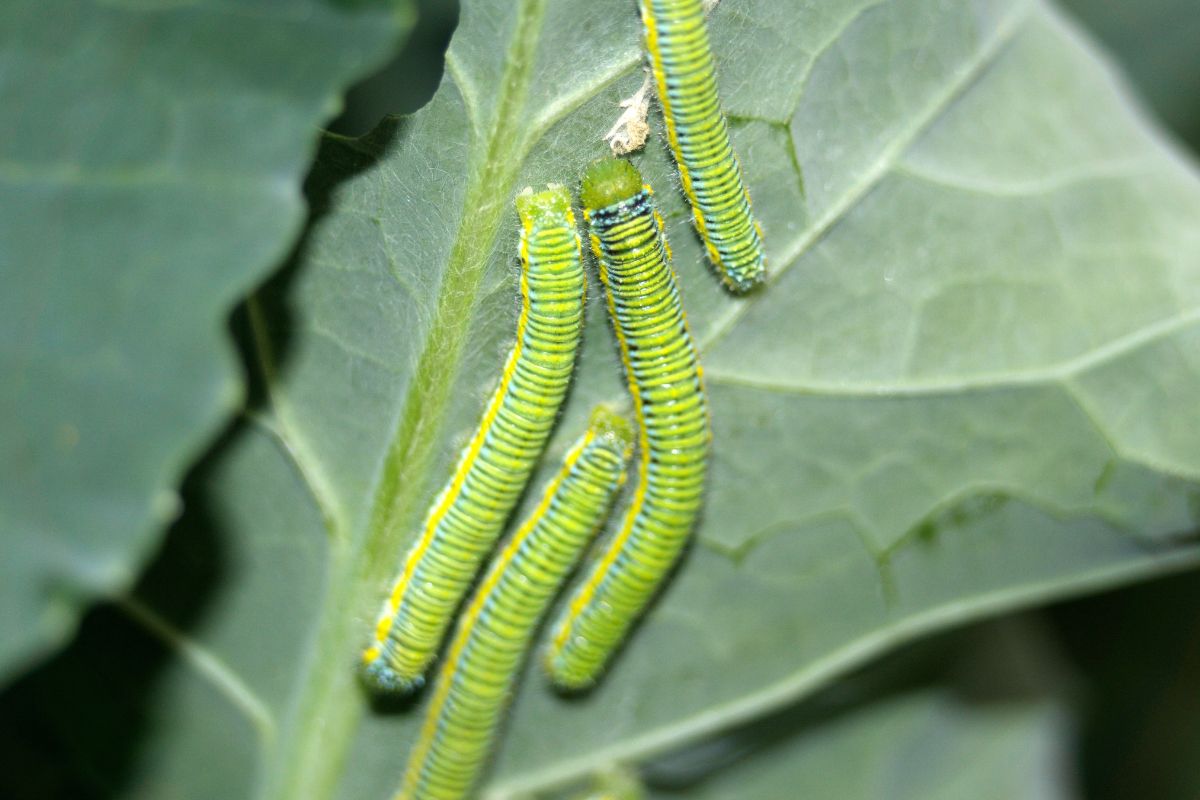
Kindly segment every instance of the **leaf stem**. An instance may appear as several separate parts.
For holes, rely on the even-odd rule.
[[[423,478],[433,460],[484,271],[519,168],[525,105],[547,0],[522,0],[506,58],[494,117],[484,131],[486,139],[474,143],[460,225],[441,286],[436,313],[376,483],[369,521],[348,548],[331,548],[328,588],[293,715],[284,729],[291,735],[279,745],[268,765],[260,795],[265,800],[327,800],[335,793],[356,728],[368,704],[353,669],[357,647],[366,639],[366,628],[410,532],[406,524],[426,487]]]

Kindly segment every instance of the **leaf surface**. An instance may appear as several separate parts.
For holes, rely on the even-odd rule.
[[[902,641],[987,615],[1195,565],[1200,431],[1193,423],[1200,387],[1200,180],[1134,108],[1103,60],[1054,9],[1033,0],[819,2],[724,0],[711,19],[723,93],[768,245],[772,275],[766,290],[744,301],[725,296],[704,264],[661,139],[636,160],[658,192],[712,401],[715,444],[706,514],[681,570],[598,690],[579,702],[556,698],[533,669],[519,695],[488,792],[498,799],[567,783],[615,761],[645,760],[780,707]],[[511,340],[515,314],[515,193],[528,184],[573,183],[641,79],[636,13],[582,0],[467,1],[440,90],[428,107],[361,140],[326,140],[312,187],[322,211],[294,265],[248,304],[252,357],[266,389],[264,405],[239,427],[195,484],[194,510],[180,530],[207,530],[209,556],[165,557],[135,603],[221,666],[219,682],[179,660],[163,683],[164,702],[187,702],[216,686],[230,700],[257,698],[246,725],[261,742],[260,798],[383,798],[396,786],[421,708],[369,708],[353,676],[356,656],[404,549],[477,417]],[[620,400],[625,393],[601,302],[593,295],[578,376],[541,477],[582,428],[593,402]],[[212,764],[205,737],[225,705],[183,715],[158,744]],[[201,610],[181,617],[171,584],[199,563],[214,563]]]

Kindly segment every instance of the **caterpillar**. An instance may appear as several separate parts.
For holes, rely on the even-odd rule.
[[[639,0],[647,53],[667,131],[668,142],[679,171],[683,190],[692,208],[694,221],[709,257],[728,289],[737,293],[746,293],[764,280],[766,265],[761,229],[752,212],[750,199],[719,103],[715,71],[701,0]]]
[[[630,456],[633,432],[627,420],[602,405],[594,409],[588,430],[570,449],[559,472],[548,484],[537,507],[498,555],[460,618],[447,657],[440,670],[425,721],[410,760],[397,800],[464,798],[479,779],[534,631],[546,608],[608,512],[615,493],[625,480],[625,466]]]
[[[540,194],[527,189],[515,199],[520,223],[520,310],[515,343],[505,362],[500,383],[488,401],[479,427],[465,448],[450,479],[435,500],[378,617],[372,641],[362,654],[364,680],[378,691],[411,691],[422,685],[425,670],[434,657],[453,614],[519,498],[542,451],[568,387],[582,330],[585,287],[580,245],[569,191],[553,184]]]
[[[575,690],[590,687],[683,550],[700,509],[706,476],[710,431],[701,370],[680,299],[660,216],[653,206],[652,191],[629,161],[609,158],[593,163],[584,174],[581,196],[592,249],[596,257],[632,398],[638,429],[637,473],[632,498],[617,532],[578,587],[553,627],[545,665],[551,680],[562,689]]]

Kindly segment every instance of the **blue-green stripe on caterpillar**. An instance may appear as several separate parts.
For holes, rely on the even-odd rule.
[[[710,440],[708,412],[696,350],[681,303],[661,219],[653,205],[651,189],[629,162],[610,158],[593,163],[584,175],[581,199],[633,403],[638,429],[637,471],[632,496],[617,532],[587,573],[553,627],[545,665],[553,683],[570,691],[593,684],[684,548],[702,504]]]
[[[682,186],[693,211],[693,217],[709,258],[729,290],[743,294],[761,283],[765,276],[766,262],[761,229],[753,214],[740,164],[732,148],[727,123],[719,105],[714,61],[709,42],[702,0],[639,0],[647,53],[667,131],[669,145],[679,170]]]
[[[424,724],[410,759],[397,800],[444,800],[467,797],[485,765],[533,634],[547,607],[608,512],[617,489],[622,485],[634,435],[627,420],[601,405],[594,410],[588,430],[569,451],[559,472],[548,484],[534,512],[503,547],[458,621],[456,632],[440,670]]]
[[[505,363],[500,383],[488,401],[480,424],[462,453],[452,476],[435,500],[378,617],[371,642],[361,655],[366,683],[381,691],[410,691],[420,686],[456,609],[473,580],[484,557],[491,550],[541,454],[569,384],[582,331],[585,284],[580,245],[570,193],[564,187],[552,186],[538,194],[527,188],[516,200],[520,225],[520,308],[516,342]]]

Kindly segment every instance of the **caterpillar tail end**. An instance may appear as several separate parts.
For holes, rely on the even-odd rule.
[[[598,671],[594,672],[571,662],[560,650],[553,650],[547,653],[543,663],[544,671],[549,682],[555,690],[563,694],[579,694],[587,692],[596,684],[598,677]]]
[[[724,285],[734,295],[747,295],[765,284],[767,273],[767,261],[763,246],[763,237],[761,227],[756,220],[751,220],[753,236],[748,259],[744,253],[731,263],[722,263],[720,254],[714,246],[708,245],[710,259],[716,266]]]
[[[425,681],[424,675],[405,675],[391,667],[380,654],[367,661],[369,650],[360,673],[363,684],[374,693],[381,694],[409,694],[417,691],[424,685]]]
[[[576,694],[588,691],[597,683],[607,664],[609,654],[581,633],[574,631],[569,619],[562,619],[553,633],[543,659],[543,669],[550,684],[558,691],[565,694]]]
[[[720,268],[718,269],[721,279],[728,291],[735,295],[742,296],[747,295],[764,285],[766,275],[765,260],[760,260],[756,269],[748,271],[744,274],[740,274]]]

